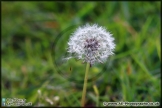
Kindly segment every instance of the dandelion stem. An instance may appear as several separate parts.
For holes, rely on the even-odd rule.
[[[84,84],[83,89],[81,102],[81,106],[84,107],[85,103],[86,90],[87,86],[88,74],[89,69],[90,65],[88,62],[86,66],[86,71],[84,80]]]

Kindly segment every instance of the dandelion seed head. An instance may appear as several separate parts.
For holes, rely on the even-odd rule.
[[[111,33],[107,32],[105,28],[101,27],[96,24],[92,25],[86,24],[85,26],[81,27],[78,28],[71,36],[68,43],[68,51],[69,53],[73,53],[75,55],[72,57],[75,57],[79,59],[83,60],[83,62],[87,62],[91,64],[97,63],[98,62],[102,63],[106,61],[106,60],[110,55],[114,54],[113,52],[115,48],[114,39]],[[70,56],[69,58],[71,58]]]

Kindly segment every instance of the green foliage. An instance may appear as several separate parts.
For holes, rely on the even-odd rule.
[[[68,56],[66,51],[68,39],[71,34],[77,27],[86,23],[90,23],[91,24],[96,23],[104,27],[114,35],[116,46],[115,55],[110,57],[106,63],[102,64],[97,64],[90,68],[89,75],[86,102],[86,106],[103,106],[103,102],[116,102],[120,101],[139,102],[159,102],[161,99],[161,86],[160,82],[161,78],[160,67],[161,62],[160,27],[160,9],[161,7],[160,2],[2,2],[1,15],[2,20],[1,54],[2,56],[1,61],[2,65],[1,70],[1,93],[3,98],[25,98],[28,102],[32,102],[34,106],[80,106],[80,102],[82,93],[83,82],[85,73],[85,64],[78,60],[74,59],[67,61],[63,59]],[[98,91],[100,94],[95,94],[94,85]]]

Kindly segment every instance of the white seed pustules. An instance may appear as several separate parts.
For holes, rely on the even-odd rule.
[[[113,50],[115,49],[114,39],[110,33],[106,31],[103,27],[99,27],[99,26],[95,24],[91,26],[88,24],[84,25],[86,26],[80,27],[74,32],[70,38],[70,39],[68,43],[68,52],[70,53],[74,53],[75,55],[73,56],[79,59],[83,60],[83,62],[87,62],[91,64],[93,64],[97,62],[103,63],[109,56],[113,54]]]

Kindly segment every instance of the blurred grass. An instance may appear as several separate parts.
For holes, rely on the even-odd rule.
[[[142,101],[156,102],[161,100],[161,71],[160,65],[161,63],[161,41],[160,32],[161,28],[160,26],[161,12],[160,10],[161,6],[160,2],[2,2],[1,15],[2,15],[1,52],[2,57],[1,61],[2,65],[1,70],[1,93],[3,98],[25,98],[28,102],[32,102],[34,106],[80,106],[80,102],[82,90],[85,68],[85,64],[74,59],[67,61],[63,61],[63,59],[66,55],[67,42],[71,33],[79,26],[88,23],[96,23],[107,28],[112,33],[115,38],[116,47],[114,56],[110,57],[106,63],[102,64],[98,64],[91,68],[90,71],[86,103],[87,106],[102,106],[104,101],[110,102],[117,101],[144,102]],[[51,47],[53,43],[55,47]],[[57,101],[56,97],[60,97]]]

